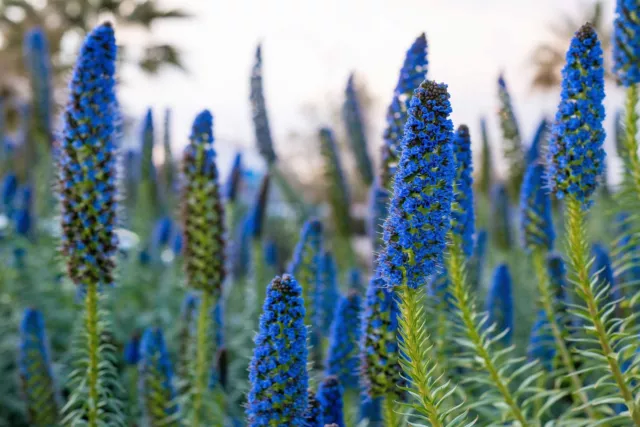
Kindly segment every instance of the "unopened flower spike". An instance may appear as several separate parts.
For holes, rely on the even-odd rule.
[[[521,192],[520,203],[520,218],[521,236],[524,248],[529,251],[536,250],[543,250],[548,251],[553,249],[555,235],[553,223],[551,201],[546,182],[545,169],[542,164],[532,163],[527,167]]]
[[[263,177],[255,200],[250,212],[251,230],[251,236],[253,240],[260,240],[262,236],[264,227],[265,220],[267,216],[268,200],[270,185],[270,176],[268,172]]]
[[[399,286],[404,285],[415,288],[425,283],[426,278],[441,266],[448,232],[450,228],[451,205],[453,200],[453,183],[455,176],[455,164],[452,146],[453,126],[449,116],[451,109],[446,85],[425,80],[415,91],[411,101],[402,146],[402,153],[397,169],[392,199],[389,208],[389,214],[384,225],[384,239],[386,246],[379,257],[380,267],[388,286]]]
[[[255,349],[249,368],[250,391],[248,397],[247,414],[249,427],[277,425],[303,426],[304,422],[308,396],[307,349],[307,329],[304,323],[305,311],[301,288],[292,276],[285,274],[282,278],[277,277],[269,284],[258,331],[255,341]]]
[[[258,150],[266,162],[270,165],[276,161],[276,154],[274,150],[265,100],[264,95],[261,45],[258,45],[255,53],[255,61],[252,69],[250,85],[251,90],[250,97],[255,134]]]
[[[38,426],[44,426],[57,425],[59,420],[60,398],[54,381],[48,341],[47,340],[43,316],[40,311],[28,307],[24,312],[20,328],[20,336],[18,358],[18,366],[29,425]]]
[[[345,101],[342,108],[342,113],[350,144],[362,182],[369,187],[373,182],[374,178],[372,162],[368,150],[368,146],[364,118],[361,110],[360,103],[354,82],[354,75],[350,74],[345,92]]]
[[[487,326],[495,325],[494,335],[502,335],[501,341],[506,345],[510,344],[513,336],[514,326],[514,308],[512,288],[513,288],[511,276],[507,264],[501,264],[495,270],[492,283],[489,289],[486,301],[486,310],[488,314]]]
[[[341,160],[334,134],[332,130],[328,128],[322,128],[319,132],[319,137],[322,157],[324,157],[325,176],[327,184],[327,193],[332,211],[334,221],[339,235],[343,237],[349,236],[352,230],[350,206],[351,206],[351,198],[348,184]]]
[[[343,398],[344,390],[337,376],[327,376],[320,384],[318,389],[317,398],[320,403],[321,409],[323,416],[323,421],[325,425],[329,424],[333,424],[339,427],[345,427],[344,414],[344,405]]]
[[[344,388],[351,390],[357,390],[359,383],[359,367],[360,363],[359,350],[359,346],[361,339],[361,332],[360,323],[362,307],[362,301],[360,296],[355,290],[351,290],[347,296],[340,298],[335,313],[335,317],[331,329],[329,351],[326,366],[326,374],[337,376]]]

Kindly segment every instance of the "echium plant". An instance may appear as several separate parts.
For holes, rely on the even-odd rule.
[[[427,52],[428,48],[426,36],[423,32],[416,39],[406,54],[393,95],[392,101],[387,110],[386,118],[387,124],[383,134],[384,143],[382,147],[382,159],[380,183],[384,188],[391,189],[393,185],[393,178],[397,164],[400,158],[404,125],[407,119],[407,112],[409,108],[409,103],[414,91],[426,78],[428,65]]]
[[[511,97],[508,90],[504,76],[500,75],[498,79],[498,96],[500,104],[498,115],[502,132],[504,157],[507,161],[509,169],[508,174],[509,189],[510,195],[514,200],[518,197],[523,177],[525,165],[525,155],[519,125],[514,110]]]
[[[25,67],[28,72],[31,81],[33,117],[35,136],[38,142],[45,145],[48,150],[52,140],[52,77],[48,42],[45,33],[41,27],[36,27],[27,32],[24,39],[24,51]]]
[[[29,425],[40,427],[56,425],[59,421],[60,399],[54,380],[48,341],[46,334],[43,314],[39,311],[28,307],[24,312],[20,328],[20,340],[18,358],[18,364],[23,394],[26,406]]]
[[[225,247],[224,234],[224,213],[218,180],[218,174],[213,146],[213,118],[210,112],[206,110],[198,114],[193,124],[189,143],[185,149],[183,161],[183,173],[182,214],[184,241],[184,262],[187,285],[200,293],[195,338],[195,354],[191,369],[192,380],[190,393],[191,397],[191,424],[195,427],[206,421],[203,417],[203,398],[208,382],[208,370],[213,357],[212,343],[210,339],[211,313],[220,296],[225,275],[224,264]]]
[[[274,150],[265,100],[263,90],[262,46],[258,44],[255,54],[255,60],[251,74],[251,90],[250,97],[255,134],[258,150],[267,164],[271,165],[276,159],[276,154]]]
[[[350,265],[354,264],[354,256],[350,241],[352,231],[351,202],[351,198],[347,180],[333,132],[330,128],[322,128],[319,132],[320,150],[324,160],[324,173],[327,187],[326,192],[329,199],[332,213],[332,218],[335,225],[338,240],[336,249],[340,248],[340,252],[337,255],[339,260],[346,260]]]
[[[540,122],[537,128],[530,146],[528,147],[526,155],[526,162],[525,162],[527,169],[532,163],[536,163],[542,161],[542,154],[546,148],[546,141],[548,136],[549,130],[549,124],[546,118],[543,118]]]
[[[158,178],[154,160],[155,130],[152,111],[149,107],[143,119],[140,132],[141,142],[140,175],[139,187],[137,191],[136,210],[137,228],[141,231],[143,240],[148,238],[149,228],[148,223],[153,222],[161,213],[160,204],[160,193],[158,189]]]
[[[383,234],[385,246],[378,259],[378,268],[386,284],[400,295],[400,333],[401,363],[406,376],[411,379],[411,393],[415,400],[412,406],[423,419],[435,426],[442,426],[450,412],[443,405],[446,394],[450,392],[449,385],[440,383],[440,369],[436,361],[431,357],[429,339],[426,330],[426,317],[422,302],[423,290],[427,278],[442,266],[447,234],[450,228],[451,207],[454,193],[455,163],[452,145],[453,135],[453,126],[449,116],[451,110],[447,85],[425,80],[415,91],[411,100],[401,148],[401,154],[396,171],[393,193]],[[385,420],[390,426],[398,423],[388,419],[393,410],[385,409]],[[385,396],[385,406],[389,408],[390,396]],[[458,422],[462,422],[465,417],[461,415]]]
[[[479,177],[477,181],[477,187],[480,193],[486,196],[488,196],[492,187],[494,173],[491,146],[487,126],[487,122],[485,118],[482,118],[480,122],[481,134],[481,141],[482,145],[480,156]]]
[[[77,367],[71,375],[72,403],[66,406],[65,423],[73,424],[83,419],[90,427],[107,424],[118,425],[123,423],[118,411],[118,403],[109,389],[111,381],[116,381],[111,346],[103,341],[107,326],[104,309],[99,308],[100,294],[113,284],[114,257],[118,241],[115,233],[117,208],[116,157],[113,134],[114,124],[116,43],[111,23],[105,23],[94,29],[86,38],[79,54],[70,83],[70,98],[64,113],[64,125],[57,162],[59,173],[59,193],[61,209],[62,251],[66,261],[69,278],[77,285],[84,304],[81,329],[74,349],[80,353]]]
[[[314,310],[315,306],[314,297],[318,288],[318,282],[320,278],[322,239],[322,233],[323,229],[322,224],[318,219],[312,219],[305,223],[301,231],[299,240],[294,250],[293,258],[287,272],[297,278],[302,290],[302,294],[305,307],[305,325],[311,325],[315,316]]]
[[[307,329],[304,322],[305,312],[302,289],[291,275],[285,275],[281,278],[277,277],[269,284],[258,331],[255,341],[255,349],[249,368],[249,376],[251,387],[248,397],[247,414],[249,427],[272,426],[304,426],[308,395],[307,350]]]
[[[615,355],[625,347],[629,336],[624,331],[630,319],[614,319],[612,303],[601,304],[608,291],[598,279],[590,275],[590,266],[593,261],[589,254],[589,240],[586,234],[585,217],[603,169],[605,154],[603,147],[605,135],[602,123],[604,116],[604,72],[601,46],[594,28],[589,24],[584,24],[576,33],[567,52],[563,76],[561,98],[552,131],[547,159],[550,187],[558,197],[566,199],[565,226],[567,240],[566,253],[571,268],[570,277],[576,294],[583,304],[573,308],[586,324],[587,337],[580,340],[591,346],[593,350],[582,353],[591,365],[602,373],[598,386],[611,391],[627,409],[620,414],[628,421],[640,426],[640,409],[636,403],[632,384],[631,373],[622,369],[620,358]],[[610,402],[614,397],[610,395],[607,402],[591,399],[592,406]]]
[[[493,239],[493,243],[502,250],[507,251],[513,246],[513,228],[512,209],[510,203],[507,187],[502,183],[498,183],[493,188],[491,196],[491,218],[494,218],[491,222],[491,235]]]
[[[176,394],[173,384],[173,372],[162,330],[154,328],[148,328],[143,334],[140,341],[139,382],[139,395],[146,425],[151,426],[168,426],[177,427],[181,424],[178,418],[178,405],[176,399]]]
[[[453,143],[454,158],[456,167],[454,183],[454,200],[451,217],[453,232],[460,237],[463,253],[468,257],[472,255],[474,243],[473,239],[475,231],[475,222],[473,188],[473,171],[471,147],[471,143],[468,126],[464,125],[460,125],[455,133]]]
[[[350,74],[345,92],[345,101],[342,108],[342,113],[350,144],[362,182],[368,187],[373,183],[374,178],[373,167],[368,150],[366,132],[366,128],[360,103],[354,82],[354,75]]]
[[[264,300],[266,289],[265,283],[268,283],[272,275],[265,263],[265,259],[262,239],[263,237],[268,206],[268,199],[270,187],[270,175],[268,173],[263,176],[259,188],[252,206],[248,214],[248,218],[250,230],[250,276],[251,286],[248,287],[249,294],[248,299],[250,301],[256,315],[255,320],[257,321],[260,308]]]

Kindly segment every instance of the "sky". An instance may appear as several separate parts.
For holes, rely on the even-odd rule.
[[[549,24],[561,22],[563,14],[576,15],[589,0],[279,0],[163,0],[161,4],[186,10],[194,15],[192,20],[168,22],[154,27],[152,36],[176,44],[183,52],[188,74],[169,69],[156,77],[146,76],[131,68],[125,69],[120,98],[130,114],[141,117],[148,106],[154,107],[159,122],[163,108],[170,106],[173,110],[173,144],[177,150],[186,143],[191,121],[200,109],[209,108],[214,113],[216,142],[222,163],[227,163],[236,150],[252,151],[254,143],[249,103],[249,76],[256,45],[261,42],[263,46],[265,93],[277,151],[283,156],[309,147],[298,147],[299,139],[292,139],[290,134],[314,135],[314,127],[321,125],[337,126],[326,113],[328,106],[341,102],[348,74],[355,71],[357,79],[365,83],[375,102],[368,116],[371,130],[369,137],[370,153],[378,154],[385,114],[406,51],[417,36],[424,31],[429,43],[429,78],[447,83],[450,89],[454,124],[469,124],[474,144],[479,144],[479,118],[487,117],[496,149],[500,146],[497,117],[497,75],[504,72],[525,141],[530,140],[542,115],[553,117],[558,100],[558,91],[534,94],[529,87],[532,73],[529,58],[536,45],[550,38]],[[607,129],[613,129],[612,114],[623,99],[617,87],[607,87]],[[319,118],[311,120],[304,114],[309,105],[319,105]],[[614,2],[605,3],[607,19],[612,20]],[[125,34],[120,36],[133,42],[140,34]],[[616,169],[617,159],[610,160],[610,170]],[[610,138],[606,143],[610,153],[614,148]]]

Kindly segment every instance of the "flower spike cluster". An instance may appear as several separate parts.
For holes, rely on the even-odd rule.
[[[468,126],[464,125],[460,125],[456,132],[453,141],[453,146],[456,169],[456,175],[454,183],[455,194],[454,203],[452,211],[452,226],[453,232],[461,238],[463,252],[467,257],[471,256],[473,249],[473,238],[475,231],[474,198],[473,195],[473,171],[471,147],[471,143]]]
[[[640,3],[636,0],[617,0],[616,5],[616,14],[614,22],[613,41],[613,71],[622,85],[628,87],[640,83]]]
[[[26,407],[30,425],[38,426],[57,425],[59,412],[59,396],[55,386],[44,323],[44,319],[40,311],[28,307],[24,313],[20,328],[20,338],[18,362],[23,394],[26,402]]]
[[[248,398],[247,414],[249,427],[278,425],[283,426],[304,426],[304,415],[307,408],[308,385],[307,360],[307,331],[304,322],[305,312],[301,288],[292,276],[284,275],[273,280],[268,287],[255,344],[254,354],[249,367],[249,376],[251,387]]]
[[[566,64],[563,70],[561,98],[550,138],[547,159],[550,189],[560,198],[571,196],[586,206],[597,185],[597,179],[603,172],[605,155],[603,144],[605,133],[602,123],[604,116],[604,73],[601,44],[594,29],[590,24],[586,24],[576,32],[566,56]]]
[[[539,249],[552,250],[555,237],[551,207],[551,200],[547,190],[544,166],[540,164],[534,163],[529,165],[525,174],[523,185],[521,190],[520,211],[521,218],[520,222],[523,245],[527,250],[534,250]]]
[[[109,285],[113,282],[114,257],[117,246],[117,238],[115,232],[116,222],[116,149],[114,139],[115,74],[116,48],[114,32],[110,24],[106,23],[97,27],[87,36],[80,52],[70,85],[70,98],[64,114],[64,126],[58,158],[59,172],[59,194],[61,205],[62,239],[62,251],[66,258],[69,277],[78,285],[84,286],[88,284]]]
[[[452,146],[453,126],[449,116],[451,109],[446,85],[425,80],[416,91],[411,101],[402,146],[402,153],[396,173],[393,195],[383,233],[386,248],[379,257],[381,271],[389,286],[407,285],[414,288],[424,284],[426,278],[441,266],[446,242],[446,236],[450,228],[450,221],[455,164]]]
[[[220,294],[225,273],[224,268],[224,214],[218,182],[218,173],[215,162],[215,153],[213,147],[213,118],[210,112],[205,110],[198,115],[193,124],[189,145],[185,149],[183,163],[184,186],[183,190],[182,213],[184,240],[184,250],[185,267],[188,283],[192,288],[204,291],[216,297]]]

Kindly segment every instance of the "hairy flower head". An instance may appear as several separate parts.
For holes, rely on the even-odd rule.
[[[384,240],[386,246],[379,257],[381,271],[389,286],[406,285],[417,288],[441,265],[446,244],[446,236],[450,228],[450,221],[455,164],[452,146],[452,123],[449,117],[451,109],[446,85],[425,80],[416,91],[411,101],[402,146],[402,154],[396,172],[393,195],[389,209],[389,215],[384,225]]]
[[[225,243],[224,238],[224,212],[219,189],[217,168],[215,162],[215,152],[213,148],[213,118],[210,112],[206,110],[198,115],[193,124],[189,143],[185,149],[183,163],[183,173],[184,177],[182,209],[184,244],[184,260],[187,282],[190,287],[210,293],[217,298],[220,294],[225,275],[224,266]]]
[[[552,131],[547,158],[547,164],[550,188],[560,198],[571,196],[586,205],[597,186],[597,181],[604,169],[605,152],[603,148],[605,133],[602,123],[605,115],[603,103],[604,97],[604,72],[601,46],[594,28],[590,24],[586,24],[576,32],[566,56],[566,64],[563,70],[561,98]]]
[[[307,360],[307,331],[304,323],[305,313],[302,290],[294,278],[285,274],[282,278],[276,277],[268,287],[255,344],[254,353],[249,368],[249,376],[251,387],[248,397],[247,415],[249,427],[278,425],[285,426],[302,426],[304,422],[304,414],[307,408],[308,385]]]
[[[117,204],[116,156],[114,142],[116,46],[113,28],[107,23],[96,27],[86,38],[79,54],[70,83],[70,97],[63,116],[64,124],[59,152],[57,157],[62,230],[62,251],[66,259],[69,277],[78,285],[96,284],[109,285],[113,283],[114,256],[117,248],[117,238],[115,233]]]

